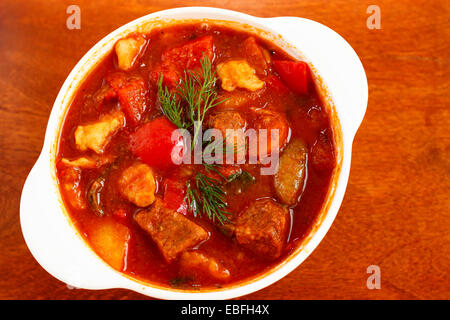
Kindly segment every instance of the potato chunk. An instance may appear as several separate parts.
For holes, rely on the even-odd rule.
[[[103,259],[115,269],[121,271],[123,270],[125,260],[127,252],[128,242],[130,238],[130,232],[127,227],[115,221],[114,219],[105,217],[100,221],[99,225],[95,225],[89,233],[90,242],[95,252]]]
[[[123,113],[119,111],[114,111],[113,113],[102,116],[99,121],[95,123],[82,126],[83,125],[78,126],[75,132],[75,141],[77,146],[81,151],[85,151],[89,148],[99,154],[103,153],[105,147],[109,141],[110,136],[111,136],[124,126],[125,122],[125,118]]]
[[[288,228],[289,215],[287,209],[274,201],[270,199],[255,200],[237,219],[236,228],[235,230],[237,242],[262,258],[269,259],[274,259],[280,256],[286,240]]]
[[[115,46],[115,50],[118,58],[118,67],[123,70],[128,70],[132,68],[143,47],[145,46],[146,41],[144,37],[140,35],[136,35],[129,37],[125,38],[118,41]]]
[[[136,214],[134,218],[138,225],[150,235],[157,245],[166,261],[170,263],[176,259],[184,251],[195,246],[199,243],[208,239],[209,235],[206,230],[181,214],[165,207],[163,202],[160,198],[156,198],[155,202],[150,209],[141,211]]]
[[[206,256],[205,254],[194,251],[189,251],[183,253],[180,258],[180,273],[185,276],[194,276],[197,280],[200,278],[211,278],[219,280],[227,280],[230,276],[230,271],[226,268],[214,258]]]
[[[129,167],[123,171],[118,183],[121,194],[131,202],[140,207],[147,207],[155,201],[156,182],[151,168],[145,164],[137,163]]]
[[[297,203],[299,195],[303,188],[304,183],[307,159],[307,149],[303,141],[296,139],[291,141],[282,154],[280,159],[278,172],[275,174],[274,179],[275,190],[278,197],[287,205],[293,205]]]
[[[264,82],[259,79],[255,74],[255,70],[244,60],[235,60],[221,63],[217,66],[217,73],[222,83],[222,88],[227,91],[232,91],[238,88],[242,88],[247,89],[251,91],[255,91],[260,89],[264,87]]]
[[[97,168],[102,166],[111,162],[112,158],[110,157],[82,157],[72,160],[70,160],[65,158],[61,159],[61,163],[68,166],[76,167],[80,168],[87,169]]]

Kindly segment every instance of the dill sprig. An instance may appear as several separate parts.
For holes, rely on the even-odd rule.
[[[207,173],[216,173],[221,178],[224,180],[228,179],[216,168],[218,166],[215,164],[211,164],[203,163],[203,165]]]
[[[196,216],[201,216],[206,215],[214,224],[217,220],[222,225],[230,220],[226,217],[231,213],[226,211],[227,205],[225,198],[225,193],[221,185],[221,181],[207,176],[201,173],[197,173],[195,177],[195,188],[192,187],[191,182],[187,182],[186,187],[186,198],[188,205],[188,209]]]
[[[180,128],[188,129],[193,128],[193,138],[191,148],[193,151],[199,137],[206,114],[210,109],[225,101],[225,99],[219,101],[215,85],[216,83],[216,70],[213,71],[211,61],[204,53],[200,63],[200,71],[184,70],[184,76],[181,83],[177,84],[176,93],[170,92],[168,88],[163,86],[162,74],[158,82],[158,94],[163,112],[170,121]],[[186,112],[184,112],[181,102],[182,100],[186,106]],[[176,98],[177,93],[181,100]]]
[[[246,185],[252,183],[254,183],[255,179],[256,178],[249,173],[250,172],[244,171],[240,171],[230,175],[226,180],[226,183],[230,183],[235,181],[239,181],[241,184]]]
[[[212,160],[215,158],[207,156],[212,153],[216,148],[222,148],[222,153],[223,155],[227,155],[231,154],[235,155],[242,151],[246,151],[246,146],[245,141],[243,144],[239,144],[233,143],[232,145],[226,140],[230,138],[230,136],[226,135],[225,139],[209,140],[209,143],[205,144],[205,146],[203,149],[203,159],[206,160]]]
[[[158,94],[162,109],[165,116],[173,123],[179,128],[186,128],[186,121],[185,121],[183,109],[181,105],[181,101],[177,99],[175,95],[170,92],[166,85],[163,89],[162,81],[163,83],[163,76],[162,73],[158,82]]]
[[[226,194],[223,189],[223,185],[238,181],[245,186],[255,181],[255,178],[251,174],[246,171],[237,172],[226,177],[218,170],[214,164],[203,164],[204,167],[207,173],[215,173],[219,176],[219,180],[200,173],[196,173],[194,186],[190,180],[186,184],[186,194],[185,198],[187,202],[189,211],[192,212],[195,217],[205,215],[215,223],[217,221],[222,224],[231,222],[230,221],[227,216],[231,213],[226,210],[227,206],[225,198]]]
[[[215,86],[216,82],[216,71],[212,69],[211,61],[204,53],[200,62],[201,68],[200,72],[196,71],[188,70],[184,72],[184,80],[178,85],[177,90],[178,94],[186,101],[188,109],[188,117],[194,129],[194,133],[192,143],[192,151],[197,142],[205,117],[206,113],[212,108],[223,102],[224,100],[219,101],[218,98]]]
[[[193,136],[191,149],[194,150],[196,143],[200,143],[199,138],[207,112],[225,100],[219,100],[216,88],[216,72],[212,70],[211,61],[204,53],[200,63],[200,71],[185,70],[181,83],[178,84],[175,92],[171,92],[167,87],[163,87],[163,77],[161,76],[158,82],[158,94],[163,112],[166,117],[179,128],[189,129],[193,129]],[[230,213],[226,211],[227,205],[225,198],[226,194],[223,188],[223,182],[227,180],[215,167],[215,165],[203,163],[207,173],[216,172],[223,181],[209,177],[201,173],[196,174],[193,182],[189,181],[186,184],[186,194],[185,198],[188,204],[188,210],[192,212],[195,216],[201,216],[205,215],[215,223],[217,221],[222,224],[229,221],[227,217]],[[211,144],[207,150],[210,152],[215,145]]]

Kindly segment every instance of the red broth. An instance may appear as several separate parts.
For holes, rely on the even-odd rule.
[[[192,290],[196,288],[216,288],[251,279],[280,263],[298,246],[311,229],[324,203],[330,184],[332,173],[336,165],[335,150],[330,117],[309,74],[307,92],[298,93],[298,74],[294,74],[294,86],[289,74],[283,74],[286,70],[275,68],[274,61],[297,62],[276,45],[251,34],[221,26],[198,24],[188,24],[153,30],[144,35],[146,46],[134,62],[134,66],[128,71],[119,70],[116,52],[111,52],[92,72],[79,89],[65,117],[60,136],[56,161],[61,194],[68,212],[76,227],[97,254],[119,271],[138,279],[163,286]],[[208,232],[208,238],[181,251],[201,253],[204,261],[194,265],[197,271],[189,275],[189,270],[183,270],[180,255],[168,262],[153,235],[136,223],[135,217],[139,212],[151,210],[154,205],[138,206],[125,196],[119,182],[125,169],[143,160],[130,150],[130,137],[144,125],[160,117],[164,117],[158,97],[156,70],[161,70],[166,52],[206,36],[213,39],[212,69],[229,60],[245,60],[256,71],[256,75],[265,85],[254,92],[241,87],[229,92],[222,89],[220,76],[215,86],[219,96],[229,99],[207,112],[206,119],[216,112],[233,111],[247,119],[246,128],[256,128],[254,109],[267,110],[286,119],[290,134],[280,154],[296,139],[303,141],[307,151],[306,173],[303,187],[298,191],[296,203],[285,203],[277,192],[273,175],[260,175],[260,165],[244,164],[236,167],[247,172],[254,180],[248,183],[234,181],[224,186],[232,229],[238,226],[238,218],[256,203],[268,199],[277,208],[288,214],[281,241],[264,238],[256,251],[253,245],[237,239],[236,233],[224,231],[224,227],[204,216],[195,216],[190,212],[178,213]],[[101,153],[91,149],[81,150],[74,136],[79,126],[94,123],[113,110],[124,110],[125,106],[108,83],[107,76],[118,72],[123,77],[143,79],[146,98],[144,110],[135,123],[127,119],[123,127],[110,136]],[[159,199],[167,198],[165,184],[173,181],[180,191],[197,172],[205,172],[202,165],[181,165],[164,168],[150,167],[155,181],[155,197]],[[96,164],[88,168],[66,163],[63,159],[75,160],[81,157],[96,159]],[[90,195],[93,183],[103,176],[102,184],[95,196],[103,214],[98,213]],[[222,277],[212,276],[208,267],[212,262],[220,268],[227,271],[229,275]],[[260,254],[268,243],[282,251],[269,257]],[[260,218],[279,222],[270,209],[268,215]],[[181,190],[177,200],[185,200]],[[188,263],[192,263],[193,257],[186,255]],[[106,221],[113,228],[104,227]],[[104,98],[109,93],[112,97]]]

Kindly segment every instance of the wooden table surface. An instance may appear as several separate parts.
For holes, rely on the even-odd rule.
[[[26,1],[4,0],[0,2],[0,211],[0,299],[141,299],[145,296],[124,290],[89,291],[69,288],[42,269],[31,255],[23,239],[19,222],[19,201],[23,184],[42,147],[46,124],[55,98],[68,73],[89,48],[108,33],[127,22],[149,13],[173,7],[200,5],[224,7],[263,17],[292,15],[313,19],[334,29],[351,44],[361,59],[367,74],[369,86],[369,102],[366,115],[354,142],[351,172],[346,194],[337,218],[324,240],[303,264],[283,279],[267,288],[242,298],[249,299],[450,299],[450,65],[450,2],[446,0],[410,1],[309,0],[183,1],[162,0],[94,1],[81,0],[75,1]],[[81,7],[81,30],[67,30],[66,25],[66,9],[71,3]],[[381,10],[381,29],[369,30],[366,25],[367,6],[377,4]],[[381,290],[369,290],[366,285],[367,269],[372,264],[381,268]]]

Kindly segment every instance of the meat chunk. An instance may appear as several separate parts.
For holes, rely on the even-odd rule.
[[[78,126],[75,132],[75,141],[78,149],[85,152],[88,148],[100,154],[103,153],[105,147],[109,141],[111,136],[124,126],[125,122],[125,118],[123,113],[119,111],[116,111],[112,113],[102,116],[99,121],[95,123],[82,126]]]
[[[109,101],[116,98],[117,97],[117,93],[115,91],[108,83],[104,83],[100,89],[96,91],[96,92],[93,96],[93,101],[99,106],[101,106],[105,101]]]
[[[217,73],[221,81],[221,85],[224,90],[228,91],[232,91],[238,88],[243,88],[251,91],[255,91],[263,88],[264,82],[259,79],[255,74],[255,70],[244,60],[234,60],[223,63],[220,63],[217,67]]]
[[[229,270],[220,263],[217,260],[202,253],[194,251],[187,251],[181,255],[179,264],[180,268],[180,274],[183,276],[193,277],[197,280],[204,278],[214,279],[219,280],[225,280],[229,278],[230,274]]]
[[[276,193],[282,202],[288,205],[293,205],[297,203],[299,195],[303,189],[307,162],[307,148],[303,141],[296,139],[291,141],[281,155],[278,170],[274,177],[274,184]]]
[[[68,166],[76,167],[86,169],[98,168],[102,166],[111,162],[112,158],[113,157],[101,156],[97,157],[91,156],[93,157],[82,157],[72,160],[70,160],[65,158],[61,159],[61,163]]]
[[[255,200],[238,218],[236,222],[236,228],[235,232],[237,241],[242,245],[262,258],[273,259],[278,258],[281,254],[286,240],[288,228],[288,210],[271,199]]]
[[[125,226],[116,221],[110,217],[106,217],[100,220],[98,225],[93,226],[91,231],[88,234],[91,245],[96,253],[116,270],[122,271],[125,263],[128,245],[130,238],[130,230]]]
[[[147,207],[155,201],[156,182],[151,168],[145,164],[140,163],[136,163],[123,171],[118,183],[121,194],[131,202],[140,207]]]
[[[106,79],[116,94],[119,100],[121,108],[125,114],[128,121],[134,125],[138,124],[143,118],[146,112],[150,107],[150,103],[148,97],[148,88],[146,83],[142,77],[136,76],[129,77],[122,73],[112,73],[107,76]]]
[[[167,262],[172,262],[179,257],[180,254],[187,249],[191,248],[203,241],[207,240],[209,236],[208,232],[203,228],[181,214],[165,207],[161,199],[157,197],[151,209],[141,211],[136,214],[134,218],[138,225],[150,235],[157,245],[163,256]]]
[[[314,144],[311,150],[311,162],[313,167],[317,170],[321,172],[329,172],[333,170],[336,164],[333,147],[330,139],[329,139],[327,131],[322,131]]]
[[[244,132],[246,125],[246,121],[239,112],[233,111],[223,111],[211,115],[208,119],[207,123],[208,127],[216,129],[221,131],[222,138],[232,145],[244,145],[245,142],[244,137]]]
[[[145,46],[146,42],[145,38],[141,35],[137,34],[136,35],[127,37],[128,38],[120,39],[115,45],[115,50],[117,55],[118,61],[118,67],[123,70],[128,70],[132,68],[140,53]]]
[[[289,135],[289,125],[284,115],[270,110],[262,109],[254,109],[255,116],[254,123],[255,128],[258,132],[258,151],[259,159],[263,158],[267,155],[269,155],[273,152],[277,152],[280,150],[275,150],[272,145],[272,141],[275,147],[276,141],[278,144],[278,149],[282,148],[286,142]],[[273,139],[276,139],[276,135],[272,138],[272,130],[279,130],[273,132],[274,134],[278,134],[278,141]],[[264,150],[261,146],[266,146],[266,153]],[[266,133],[264,133],[260,130],[266,129]]]
[[[257,40],[253,37],[248,37],[242,44],[242,50],[248,62],[255,70],[256,74],[264,76],[267,74],[268,65],[271,60],[270,54],[255,41]]]
[[[246,121],[239,112],[233,111],[225,111],[219,112],[211,115],[208,119],[208,126],[220,130],[222,133],[223,137],[226,137],[226,130],[229,129],[235,130],[238,129],[245,129]]]
[[[73,167],[69,167],[62,170],[61,181],[61,187],[65,194],[66,198],[72,207],[76,209],[84,209],[87,207],[85,199],[83,195],[81,184],[81,172],[79,168]]]

